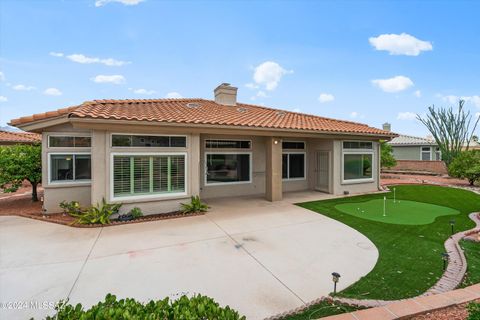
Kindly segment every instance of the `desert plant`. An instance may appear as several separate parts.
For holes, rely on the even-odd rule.
[[[59,204],[59,207],[63,209],[64,213],[69,215],[73,216],[76,214],[80,214],[84,211],[83,210],[80,206],[79,202],[77,201],[73,201],[69,202],[65,200]]]
[[[192,196],[190,202],[191,203],[183,203],[181,204],[182,210],[182,212],[186,214],[187,213],[201,212],[205,212],[207,211],[209,207],[201,201],[199,196],[198,195],[196,196]]]
[[[104,301],[98,303],[89,309],[85,310],[81,304],[73,305],[68,304],[68,301],[62,301],[55,307],[56,313],[53,317],[47,316],[45,320],[68,320],[77,319],[90,320],[117,319],[121,320],[126,319],[198,319],[221,320],[246,320],[246,318],[228,306],[222,307],[210,297],[199,295],[195,295],[190,298],[185,295],[174,301],[169,299],[168,297],[162,300],[152,300],[146,303],[143,303],[131,298],[117,300],[116,296],[108,293]]]
[[[467,179],[469,181],[470,185],[474,185],[475,181],[480,181],[480,151],[476,150],[472,150],[468,151],[462,151],[451,163],[448,168],[451,176],[463,179]]]
[[[469,315],[467,319],[468,320],[480,320],[480,303],[476,303],[472,302],[473,303],[468,304],[467,308]]]
[[[83,211],[77,214],[70,214],[74,217],[78,219],[74,223],[83,224],[110,224],[110,218],[113,214],[117,214],[122,204],[118,203],[114,204],[107,203],[103,197],[101,204],[98,204],[89,208],[85,211]]]

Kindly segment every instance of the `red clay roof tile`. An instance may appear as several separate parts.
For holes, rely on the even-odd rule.
[[[0,130],[0,144],[7,142],[8,143],[29,143],[40,142],[41,140],[41,136],[40,134],[25,132],[14,132],[4,131]]]

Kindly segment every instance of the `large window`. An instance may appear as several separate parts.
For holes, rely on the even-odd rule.
[[[49,146],[50,148],[59,147],[91,147],[91,137],[85,136],[49,136]]]
[[[373,181],[373,143],[368,141],[364,142],[360,141],[344,141],[342,153],[343,161],[343,182],[352,182]]]
[[[437,161],[441,161],[441,151],[439,147],[435,147],[435,160]]]
[[[282,179],[305,179],[305,153],[282,153]]]
[[[429,147],[421,147],[421,160],[426,161],[430,161],[431,159],[431,148]]]
[[[305,149],[305,142],[291,141],[283,141],[282,144],[282,148],[285,149]]]
[[[150,195],[185,193],[185,173],[186,167],[184,154],[166,155],[123,155],[113,155],[113,193],[114,197],[120,197]]]
[[[182,148],[186,147],[186,136],[159,136],[137,135],[112,134],[112,147],[182,147]]]
[[[238,183],[246,183],[251,181],[251,153],[206,153],[206,184],[215,184]]]
[[[211,149],[250,149],[251,147],[251,141],[247,140],[214,140],[210,139],[205,141],[205,147]]]
[[[91,180],[91,158],[90,154],[50,154],[49,168],[50,172],[50,182],[83,182]]]

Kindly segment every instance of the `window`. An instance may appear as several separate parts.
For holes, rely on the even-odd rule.
[[[343,148],[346,149],[373,149],[373,145],[372,142],[353,141],[347,141],[343,142]]]
[[[88,181],[91,179],[91,158],[90,154],[50,154],[50,182],[65,182]]]
[[[232,153],[225,154],[215,153],[206,153],[206,184],[244,183],[251,182],[251,153],[240,153],[236,154]]]
[[[305,179],[305,153],[282,153],[282,179]]]
[[[421,147],[421,160],[424,161],[430,161],[431,159],[431,148],[429,147]]]
[[[442,157],[441,156],[441,151],[439,147],[435,147],[435,160],[437,161],[441,161]]]
[[[91,147],[91,137],[83,136],[49,136],[49,147]]]
[[[372,179],[372,164],[373,154],[355,154],[344,154],[344,180]]]
[[[215,149],[250,149],[251,147],[251,141],[247,140],[206,140],[205,142],[205,146],[206,148]]]
[[[113,134],[112,137],[112,147],[182,147],[182,148],[186,147],[186,136],[159,136],[137,135],[127,135]]]
[[[283,141],[285,142],[282,142],[282,148],[285,149],[305,149],[305,143],[303,142]]]
[[[178,155],[113,155],[113,197],[119,197],[149,195],[185,193],[185,154]]]

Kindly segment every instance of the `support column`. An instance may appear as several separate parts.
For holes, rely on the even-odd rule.
[[[267,137],[266,140],[266,199],[270,201],[277,201],[282,200],[282,140],[279,138],[271,137]]]
[[[94,205],[101,202],[104,197],[107,202],[111,201],[108,197],[108,189],[110,178],[110,168],[109,159],[107,151],[109,141],[107,141],[107,135],[105,131],[97,130],[92,130],[91,149],[91,203]]]
[[[190,137],[189,159],[190,175],[188,179],[190,180],[190,192],[192,196],[200,195],[200,175],[202,171],[200,169],[200,155],[201,151],[200,140],[200,134],[196,133],[192,133]]]

